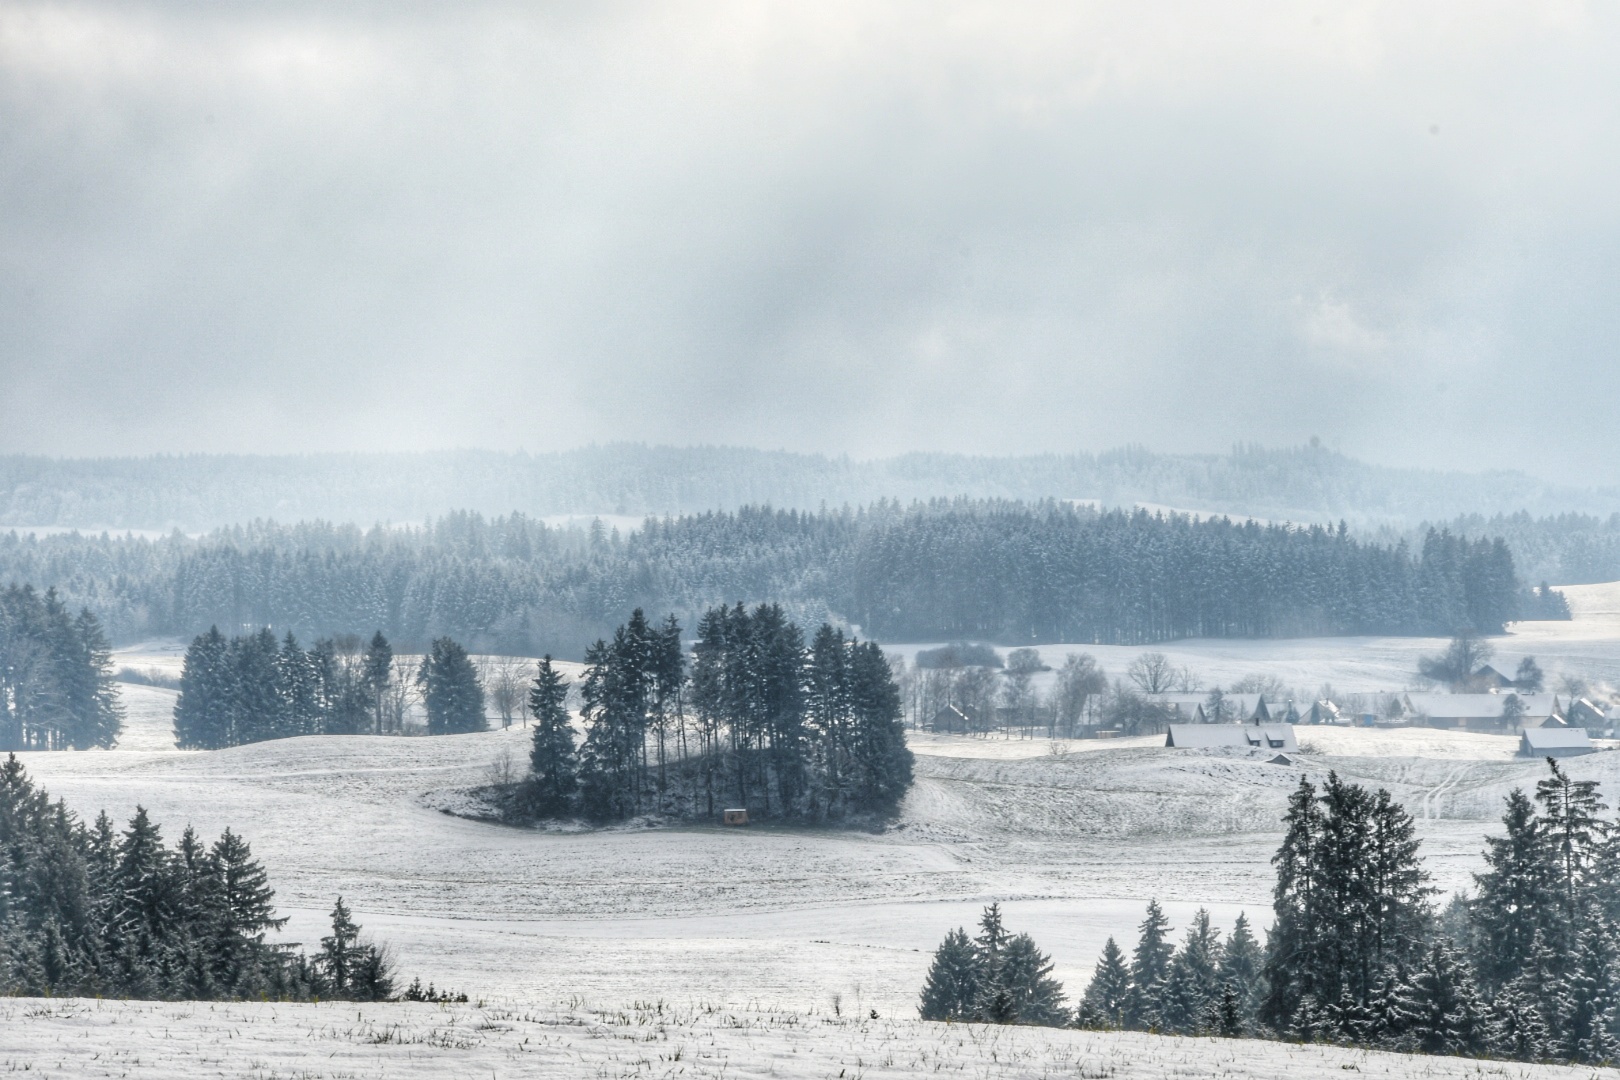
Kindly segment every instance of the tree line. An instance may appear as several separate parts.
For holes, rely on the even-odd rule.
[[[394,977],[387,950],[365,939],[340,896],[333,908],[331,930],[312,955],[265,939],[287,921],[276,916],[266,872],[244,838],[228,829],[210,846],[188,826],[173,848],[165,844],[159,827],[141,807],[120,833],[104,811],[89,825],[33,783],[13,754],[0,767],[0,994],[129,997],[153,999],[242,999],[246,998],[384,1000],[394,996]]]
[[[992,930],[974,940],[955,930],[938,948],[919,1005],[925,1019],[1071,1024],[1083,1027],[1321,1042],[1422,1053],[1597,1064],[1620,1061],[1620,888],[1620,828],[1607,819],[1596,781],[1573,779],[1549,758],[1549,775],[1537,783],[1533,797],[1517,789],[1507,797],[1501,836],[1486,837],[1485,870],[1474,875],[1476,890],[1437,909],[1409,814],[1387,794],[1329,777],[1320,788],[1304,777],[1288,802],[1285,836],[1274,859],[1273,921],[1262,949],[1242,915],[1225,941],[1200,910],[1178,948],[1170,939],[1171,926],[1156,902],[1151,903],[1129,958],[1110,937],[1077,1010],[1063,1011],[1061,985],[1045,983],[1040,994],[1009,994],[999,1006]],[[1028,959],[1016,984],[1033,986]]]
[[[227,638],[215,626],[192,641],[186,652],[174,714],[176,744],[183,749],[215,749],[271,739],[323,734],[399,734],[413,693],[418,691],[425,709],[428,734],[447,734],[485,730],[484,693],[478,672],[462,646],[447,637],[435,640],[412,673],[396,658],[389,640],[379,630],[362,649],[357,638],[321,639],[305,650],[290,631],[279,641],[269,628]]]
[[[1015,645],[1055,641],[1136,644],[1186,636],[1284,636],[1306,634],[1496,632],[1531,606],[1505,544],[1432,531],[1417,547],[1359,542],[1344,528],[1299,528],[1045,503],[958,500],[904,506],[894,503],[808,513],[755,508],[647,520],[638,530],[552,528],[519,514],[494,519],[458,512],[419,528],[368,530],[317,523],[283,526],[261,522],[192,539],[62,535],[37,539],[0,536],[0,579],[58,585],[65,600],[96,612],[116,639],[270,626],[308,637],[335,635],[370,624],[411,649],[448,635],[486,653],[578,655],[635,609],[672,611],[689,624],[710,607],[735,600],[778,603],[803,623],[853,624],[878,637],[902,640],[988,639]]]
[[[523,786],[520,806],[539,816],[581,815],[596,820],[622,820],[645,812],[712,821],[721,808],[742,808],[761,818],[816,822],[840,820],[857,813],[891,813],[912,782],[912,755],[905,745],[898,690],[879,645],[852,639],[825,623],[807,646],[802,630],[776,605],[713,607],[701,617],[688,661],[677,618],[653,626],[639,609],[613,635],[590,646],[580,690],[585,737],[577,745],[566,705],[568,685],[546,657],[529,694],[535,723],[530,776]]]
[[[886,497],[910,501],[957,495],[1035,500],[1058,493],[1097,499],[1108,505],[1174,505],[1281,520],[1419,521],[1435,515],[1510,513],[1521,508],[1540,514],[1580,509],[1605,515],[1620,509],[1616,492],[1560,488],[1515,472],[1451,473],[1371,465],[1313,444],[1274,448],[1240,444],[1224,455],[1163,454],[1137,446],[1101,452],[993,457],[923,452],[872,460],[734,447],[677,447],[619,443],[544,454],[464,450],[422,452],[271,455],[186,454],[139,458],[63,459],[18,455],[0,456],[0,521],[43,526],[199,532],[272,514],[350,521],[420,521],[457,506],[491,515],[518,508],[535,515],[662,515],[724,510],[765,503],[791,508],[869,504]]]
[[[106,748],[114,745],[121,729],[122,714],[112,676],[109,644],[96,617],[86,608],[75,617],[53,589],[40,594],[29,585],[0,590],[0,751]]]

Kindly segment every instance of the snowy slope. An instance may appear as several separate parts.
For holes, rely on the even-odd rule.
[[[393,1005],[169,1004],[107,1001],[0,999],[0,1072],[18,1071],[45,1080],[108,1078],[180,1080],[250,1075],[258,1080],[413,1080],[638,1077],[898,1080],[952,1075],[987,1080],[1044,1080],[1061,1077],[1125,1080],[1208,1077],[1261,1080],[1326,1080],[1345,1076],[1461,1080],[1586,1080],[1616,1077],[1615,1070],[1497,1063],[1261,1042],[933,1023],[777,1012],[673,1008],[659,1003],[626,1008]]]

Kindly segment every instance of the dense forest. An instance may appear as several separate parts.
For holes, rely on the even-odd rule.
[[[1072,506],[959,500],[808,513],[757,508],[653,520],[631,533],[553,528],[521,515],[492,519],[460,512],[414,530],[258,523],[190,539],[61,535],[41,539],[0,536],[0,579],[55,586],[65,602],[95,611],[116,639],[196,634],[213,625],[234,633],[268,626],[312,639],[374,626],[412,650],[447,634],[480,651],[577,656],[637,607],[672,612],[689,623],[710,606],[735,601],[778,602],[801,623],[840,622],[891,640],[987,639],[1012,644],[1062,641],[1131,644],[1189,636],[1285,636],[1310,634],[1497,632],[1529,603],[1504,544],[1431,532],[1417,549],[1360,543],[1342,527],[1304,529]]]
[[[53,590],[38,594],[31,586],[14,586],[0,591],[0,751],[79,749],[113,746],[121,729],[122,715],[112,677],[109,645],[97,619],[87,609],[74,616]]]
[[[712,821],[721,807],[746,809],[757,817],[812,822],[838,821],[855,814],[892,812],[912,782],[912,755],[904,740],[900,694],[880,646],[853,640],[824,623],[810,642],[778,605],[760,605],[751,611],[740,605],[710,609],[700,619],[689,668],[675,617],[651,626],[639,609],[613,635],[590,646],[581,689],[586,737],[576,749],[565,705],[567,688],[546,658],[529,697],[535,725],[530,778],[516,794],[518,807],[541,816],[581,815],[598,821],[621,820],[646,812]]]
[[[919,1004],[923,1019],[1039,1024],[1332,1043],[1407,1052],[1608,1065],[1620,1058],[1620,959],[1614,944],[1620,909],[1613,883],[1620,878],[1620,840],[1594,781],[1573,779],[1549,759],[1550,775],[1538,782],[1532,797],[1517,789],[1507,797],[1501,834],[1485,838],[1485,867],[1474,875],[1475,889],[1437,909],[1411,815],[1383,790],[1372,792],[1330,774],[1320,787],[1303,777],[1288,803],[1285,837],[1275,857],[1274,917],[1262,948],[1242,915],[1224,939],[1203,910],[1195,916],[1178,948],[1161,907],[1151,902],[1129,956],[1110,937],[1077,1008],[1068,1009],[1049,961],[1026,935],[1008,935],[994,906],[986,910],[977,937],[953,930],[936,951]]]
[[[387,952],[364,938],[340,896],[332,912],[332,930],[313,957],[266,941],[266,935],[286,923],[275,915],[266,869],[253,858],[248,842],[228,829],[210,846],[188,827],[172,849],[164,843],[159,826],[140,808],[121,833],[104,812],[89,826],[32,782],[14,754],[0,765],[0,995],[131,997],[154,999],[388,999],[395,989]]]
[[[989,457],[920,453],[873,461],[728,447],[677,447],[618,444],[547,454],[463,451],[410,454],[196,455],[81,460],[18,456],[0,457],[0,525],[201,532],[259,518],[357,523],[419,522],[460,508],[488,514],[667,516],[764,504],[800,509],[957,497],[1018,499],[1069,498],[1127,507],[1142,503],[1298,523],[1348,520],[1352,526],[1401,526],[1468,513],[1620,513],[1620,492],[1559,487],[1518,473],[1463,474],[1369,465],[1316,445],[1273,449],[1241,445],[1226,455],[1170,455],[1133,447],[1096,454]]]

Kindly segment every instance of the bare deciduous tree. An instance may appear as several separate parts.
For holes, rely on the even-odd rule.
[[[515,715],[521,716],[526,727],[527,712],[524,708],[527,685],[527,661],[509,656],[498,656],[487,661],[484,676],[491,702],[501,719],[503,729],[509,727]]]
[[[1137,657],[1127,668],[1127,676],[1143,694],[1161,694],[1169,691],[1178,673],[1164,654],[1157,652],[1148,652]]]

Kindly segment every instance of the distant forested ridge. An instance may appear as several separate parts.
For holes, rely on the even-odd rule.
[[[118,639],[274,628],[309,638],[379,628],[396,644],[414,648],[449,635],[475,650],[578,655],[637,608],[670,612],[689,624],[707,608],[727,602],[777,602],[800,623],[847,623],[890,641],[984,638],[1010,644],[1053,642],[1142,643],[1188,636],[1279,636],[1358,633],[1495,632],[1519,614],[1524,595],[1505,544],[1431,532],[1418,548],[1361,543],[1342,528],[1295,528],[1040,503],[956,500],[810,513],[754,508],[648,521],[635,533],[551,528],[522,514],[492,519],[461,512],[414,530],[258,523],[197,538],[0,537],[0,580],[55,586],[66,603],[89,606]]]
[[[1454,473],[1375,466],[1314,445],[1273,449],[1245,445],[1226,455],[1171,455],[1131,447],[1103,453],[998,457],[919,453],[872,461],[730,447],[670,447],[619,444],[548,454],[455,451],[406,454],[198,455],[97,459],[0,456],[0,525],[199,532],[259,518],[357,523],[420,522],[461,508],[489,515],[673,515],[765,504],[802,510],[948,497],[1097,500],[1103,507],[1151,504],[1294,522],[1348,521],[1354,527],[1400,526],[1472,513],[1620,513],[1620,491],[1557,486],[1517,473]]]
[[[1549,582],[1561,585],[1587,584],[1620,580],[1620,512],[1603,517],[1573,512],[1538,518],[1522,512],[1489,516],[1474,514],[1460,516],[1436,525],[1462,537],[1502,537],[1514,555],[1520,575],[1526,582]],[[1380,529],[1375,538],[1382,543],[1419,539],[1429,526],[1412,530]]]

